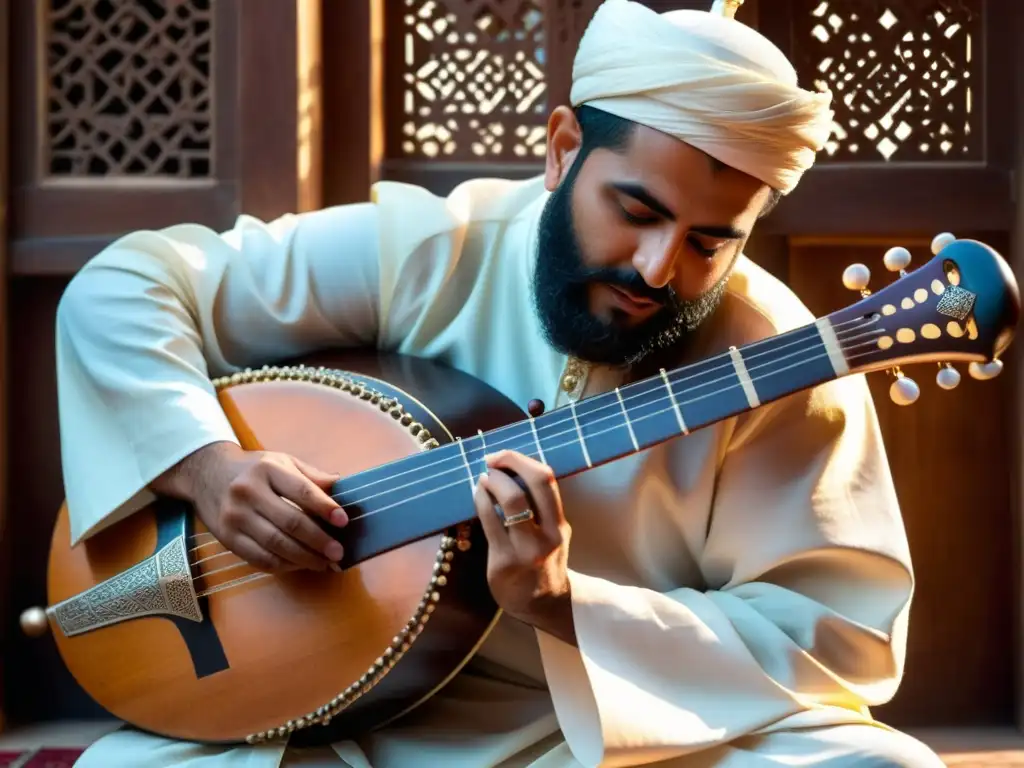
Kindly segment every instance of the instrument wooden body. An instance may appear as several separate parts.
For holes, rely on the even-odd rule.
[[[468,660],[499,614],[485,583],[486,547],[477,525],[466,525],[403,546],[338,573],[301,572],[252,581],[199,599],[204,622],[158,617],[139,618],[70,637],[53,627],[60,653],[81,686],[106,710],[146,731],[199,742],[237,742],[293,732],[291,743],[332,741],[394,718],[438,688]],[[425,450],[420,425],[441,444],[522,418],[523,412],[496,391],[461,372],[421,359],[334,353],[305,360],[310,365],[341,369],[368,386],[357,391],[339,388],[339,380],[282,378],[290,369],[274,369],[240,377],[220,390],[221,402],[245,448],[282,451],[347,475]],[[71,549],[66,506],[61,508],[53,536],[47,583],[51,602],[58,603],[131,569],[178,533],[188,536],[206,530],[186,505],[162,500]],[[197,580],[198,591],[256,572],[245,565]],[[212,573],[236,557],[209,557],[208,550],[197,550],[195,574]],[[382,409],[374,390],[397,401],[414,420],[408,425]],[[345,704],[345,719],[310,730],[309,724]]]
[[[848,271],[847,285],[863,292],[860,301],[807,326],[582,400],[534,419],[489,386],[446,366],[416,358],[337,352],[304,358],[305,366],[247,372],[217,383],[222,405],[244,447],[286,452],[343,476],[332,490],[351,518],[339,537],[346,549],[342,573],[260,574],[223,549],[183,504],[160,500],[72,549],[66,508],[60,511],[49,556],[47,621],[63,658],[80,685],[112,714],[140,728],[171,737],[203,742],[255,742],[288,735],[293,743],[327,742],[383,725],[423,702],[469,660],[499,614],[485,583],[486,543],[475,521],[470,484],[484,454],[498,445],[539,456],[560,479],[676,437],[790,394],[845,375],[894,370],[893,399],[906,404],[917,397],[900,364],[965,361],[975,379],[994,377],[1015,333],[1020,304],[1017,285],[1003,258],[982,243],[956,240],[918,270],[902,272],[910,254],[886,256],[886,264],[902,276],[876,294],[863,290],[865,267]],[[942,367],[946,385],[957,372]]]

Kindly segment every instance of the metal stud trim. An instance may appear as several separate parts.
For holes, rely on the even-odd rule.
[[[437,553],[430,582],[414,614],[388,647],[361,677],[332,699],[312,712],[274,728],[246,736],[246,743],[257,744],[288,737],[291,733],[316,725],[325,725],[379,683],[409,649],[422,632],[440,600],[441,590],[446,586],[456,549],[465,552],[471,547],[469,525],[459,525],[455,537],[444,535]],[[405,411],[401,403],[332,369],[303,366],[265,366],[259,370],[250,369],[215,379],[213,385],[217,391],[241,384],[280,380],[306,381],[340,389],[358,398],[375,404],[405,427],[417,438],[422,451],[437,448],[439,444],[426,428]]]

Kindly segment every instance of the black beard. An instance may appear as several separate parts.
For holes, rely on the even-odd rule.
[[[540,217],[533,289],[533,298],[548,342],[564,354],[597,364],[634,365],[652,353],[683,349],[688,338],[718,307],[727,284],[728,272],[710,289],[692,301],[681,300],[672,288],[657,289],[650,287],[636,271],[611,268],[590,268],[585,265],[572,218],[571,197],[580,158],[569,175],[550,196]],[[588,305],[588,285],[603,284],[621,287],[636,295],[654,300],[663,307],[656,314],[641,324],[631,328],[621,323],[607,323],[592,315]]]

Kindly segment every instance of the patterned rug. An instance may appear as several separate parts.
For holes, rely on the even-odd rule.
[[[0,751],[0,768],[71,768],[84,750],[80,749],[38,749],[19,752]]]

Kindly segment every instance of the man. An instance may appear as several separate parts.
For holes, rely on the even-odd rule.
[[[64,464],[74,539],[80,540],[130,514],[158,492],[188,499],[225,546],[265,570],[329,567],[342,553],[303,514],[345,525],[345,513],[325,495],[331,468],[311,467],[285,455],[243,452],[216,401],[209,378],[325,347],[362,345],[443,359],[487,382],[522,404],[539,397],[551,408],[617,386],[651,365],[681,365],[812,321],[792,293],[742,255],[756,220],[794,187],[830,131],[829,96],[801,90],[786,58],[758,33],[731,19],[700,12],[655,13],[627,0],[607,0],[589,25],[575,60],[572,108],[557,108],[550,117],[545,175],[525,182],[474,180],[443,199],[406,185],[378,184],[373,201],[263,223],[244,217],[224,235],[190,225],[126,236],[93,259],[70,285],[58,315],[59,390]],[[489,584],[506,615],[468,669],[410,716],[378,732],[319,751],[268,745],[210,749],[121,729],[94,744],[78,764],[87,767],[338,765],[568,768],[651,764],[667,768],[799,765],[941,766],[921,743],[873,721],[867,707],[890,699],[901,678],[913,578],[908,549],[873,407],[864,380],[855,376],[817,388],[557,484],[535,458],[502,451],[476,486],[477,511],[490,542]],[[528,494],[509,480],[508,469],[525,478]]]

